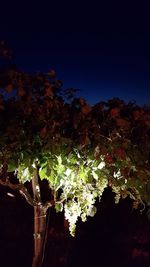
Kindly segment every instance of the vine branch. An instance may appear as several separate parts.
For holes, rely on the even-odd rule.
[[[19,191],[19,192],[26,200],[29,205],[34,206],[38,206],[42,204],[32,198],[26,187],[25,187],[23,183],[14,184],[10,182],[9,178],[7,177],[5,181],[4,182],[1,178],[0,180],[0,184],[4,186],[8,187],[13,190],[15,191]],[[45,209],[49,209],[48,208],[53,206],[54,204],[55,203],[51,201],[47,201],[44,205]]]

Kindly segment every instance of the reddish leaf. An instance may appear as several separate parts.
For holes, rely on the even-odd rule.
[[[105,154],[105,159],[106,163],[112,164],[114,162],[113,159],[111,155],[107,154],[106,156]]]
[[[43,139],[46,135],[47,133],[47,126],[45,126],[41,129],[40,134],[40,135]]]
[[[127,179],[128,178],[130,174],[130,170],[129,167],[124,167],[126,168],[121,169],[121,174]]]
[[[81,109],[82,113],[85,115],[86,115],[91,111],[91,107],[88,105],[84,105]]]
[[[117,118],[116,121],[117,126],[121,128],[124,128],[125,130],[129,129],[130,125],[130,123],[126,120],[121,118]]]
[[[79,98],[79,102],[81,106],[84,106],[86,103],[84,99],[83,98]]]
[[[120,158],[120,159],[124,160],[126,157],[126,153],[124,149],[120,148],[115,148],[113,151],[113,155]]]
[[[47,96],[52,98],[53,96],[53,90],[51,85],[50,85],[45,89],[45,93],[44,96]]]
[[[112,108],[110,112],[111,116],[112,117],[118,117],[120,112],[121,111],[117,108],[113,108],[113,110]]]
[[[143,110],[137,110],[133,111],[133,114],[134,120],[138,120],[138,119],[142,118],[143,112],[144,114]]]
[[[146,126],[150,128],[150,114],[145,114],[143,117],[144,123]]]

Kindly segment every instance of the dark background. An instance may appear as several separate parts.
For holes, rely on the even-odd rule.
[[[48,224],[47,241],[45,248],[45,255],[42,267],[91,267],[121,267],[148,267],[150,262],[150,227],[149,222],[146,216],[146,209],[142,214],[137,210],[132,210],[132,200],[128,199],[122,200],[117,206],[114,202],[114,196],[110,189],[106,189],[103,194],[101,202],[96,204],[97,208],[97,214],[93,217],[88,217],[87,221],[83,223],[79,220],[77,224],[76,235],[73,239],[70,235],[68,229],[64,223],[64,218],[62,213],[56,213],[53,209],[48,212],[47,219]],[[5,187],[0,186],[0,267],[31,267],[33,252],[33,208],[26,203],[25,199],[18,194]],[[8,192],[13,194],[14,197],[8,196]]]
[[[149,1],[85,1],[69,1],[26,1],[6,1],[1,3],[0,16],[0,33],[1,39],[7,39],[14,52],[14,60],[21,69],[34,72],[38,71],[42,71],[46,72],[50,69],[55,69],[59,79],[63,80],[64,88],[71,87],[76,88],[81,90],[78,95],[83,96],[89,103],[93,104],[102,100],[106,100],[114,97],[118,97],[127,101],[134,100],[141,105],[145,104],[150,105],[150,52],[149,5]]]

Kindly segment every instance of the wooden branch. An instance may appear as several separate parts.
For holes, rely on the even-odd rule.
[[[105,135],[100,134],[100,137],[104,137],[103,138],[108,140],[108,141],[112,142],[112,139],[109,137],[103,136]]]
[[[54,204],[54,201],[47,201],[43,206],[43,207],[45,210],[46,212],[48,208],[54,206],[55,202]]]
[[[26,187],[22,184],[20,184],[19,189],[20,194],[23,196],[24,196],[24,197],[28,203],[29,204],[32,206],[39,206],[41,203],[38,202],[33,199],[29,193]]]
[[[6,177],[8,178],[4,181],[0,179],[0,184],[4,186],[6,186],[12,189],[12,190],[19,191],[21,195],[25,197],[25,198],[29,205],[30,204],[32,206],[37,206],[40,204],[34,200],[29,193],[27,189],[24,185],[25,184],[20,183],[16,184],[11,183],[8,177]]]
[[[59,200],[58,200],[54,203],[59,204],[63,203],[66,199],[64,198]]]
[[[41,203],[41,192],[39,182],[38,175],[38,171],[36,167],[34,170],[34,171],[32,179],[32,184],[33,198],[35,202],[39,203],[40,206]]]
[[[8,177],[4,182],[1,178],[0,180],[0,184],[4,186],[6,186],[12,189],[13,190],[18,190],[19,184],[13,184],[9,181]]]
[[[35,199],[32,198],[27,189],[24,185],[25,184],[20,183],[16,184],[11,183],[8,177],[7,178],[4,182],[1,178],[0,180],[0,184],[4,186],[8,187],[13,190],[16,191],[18,191],[26,200],[28,204],[34,207],[35,206],[40,206],[42,205],[45,209],[46,210],[50,207],[54,206],[55,202],[53,201],[47,201],[44,205],[40,202],[35,200]]]
[[[20,184],[19,191],[25,198],[29,205],[30,204],[32,206],[43,206],[43,208],[45,208],[46,211],[48,208],[53,206],[54,204],[54,202],[50,201],[48,201],[43,205],[44,204],[40,202],[33,199],[30,195],[26,187],[22,184]]]

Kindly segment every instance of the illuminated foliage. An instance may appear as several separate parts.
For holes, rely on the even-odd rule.
[[[14,68],[6,68],[0,72],[0,143],[1,183],[11,185],[10,174],[13,174],[21,185],[32,181],[36,169],[39,179],[48,181],[52,196],[50,198],[57,211],[64,211],[65,217],[69,222],[71,235],[74,235],[76,223],[79,217],[84,221],[90,216],[94,216],[96,209],[95,204],[96,200],[101,198],[103,192],[106,187],[110,186],[116,194],[115,199],[117,204],[121,196],[123,198],[130,196],[133,200],[134,207],[136,207],[143,201],[150,202],[150,109],[147,107],[140,107],[133,103],[126,103],[119,99],[113,99],[107,102],[101,102],[91,107],[83,98],[72,98],[72,93],[68,100],[63,96],[62,83],[56,79],[56,73],[52,70],[46,74],[40,73],[33,75],[19,71]]]

